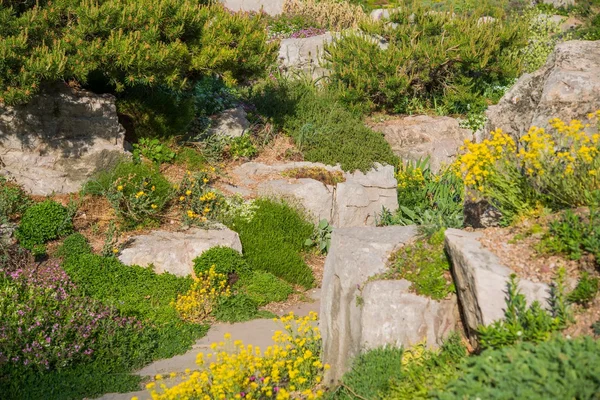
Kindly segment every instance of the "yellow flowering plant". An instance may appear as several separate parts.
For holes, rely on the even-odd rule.
[[[201,323],[209,319],[214,308],[220,299],[230,297],[231,293],[227,276],[216,272],[216,267],[213,265],[207,272],[203,273],[196,277],[189,291],[185,294],[179,295],[172,305],[176,310],[182,320],[194,323]]]
[[[600,137],[597,126],[600,111],[588,115],[589,123],[585,124],[577,120],[566,123],[557,118],[550,120],[550,129],[531,127],[528,132],[517,141],[499,129],[493,131],[490,138],[478,143],[466,141],[461,154],[454,165],[457,175],[463,178],[470,197],[474,200],[481,198],[488,200],[503,213],[504,223],[511,223],[515,217],[529,214],[540,208],[558,209],[589,205],[594,201],[593,191],[600,189],[598,174],[600,170]]]
[[[219,212],[223,204],[223,196],[209,186],[217,177],[215,167],[209,167],[193,174],[189,170],[186,174],[178,187],[178,203],[180,203],[182,210],[182,219],[184,223],[188,225],[205,223],[214,218]]]
[[[169,388],[162,384],[157,391],[155,382],[150,384],[152,400],[191,399],[245,399],[249,400],[264,399],[284,400],[289,399],[302,399],[309,400],[321,398],[324,392],[319,389],[325,369],[329,368],[320,361],[321,347],[321,336],[316,324],[318,314],[314,313],[298,318],[291,313],[276,320],[284,325],[286,331],[276,331],[273,337],[275,344],[264,351],[251,345],[245,345],[240,341],[230,342],[231,336],[226,333],[224,341],[211,345],[213,353],[205,355],[201,352],[197,358],[198,370],[193,372],[187,371],[181,383]]]

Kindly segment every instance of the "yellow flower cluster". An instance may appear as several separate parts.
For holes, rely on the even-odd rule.
[[[404,350],[402,356],[401,362],[403,366],[406,366],[413,363],[420,364],[422,363],[427,353],[426,341],[421,341],[423,342],[418,343],[412,347]]]
[[[180,192],[178,200],[182,203],[182,207],[184,211],[183,218],[186,223],[202,223],[207,221],[212,215],[220,204],[221,198],[216,192],[208,188],[208,184],[215,179],[215,168],[211,167],[193,174],[189,170],[179,186],[176,189]]]
[[[227,282],[227,277],[223,274],[217,273],[214,264],[209,271],[195,278],[190,290],[185,295],[179,295],[176,301],[171,304],[177,311],[180,317],[185,321],[196,323],[201,323],[209,318],[214,307],[219,299],[225,297],[231,297],[231,292]]]
[[[556,144],[553,139],[552,135],[548,134],[543,128],[531,127],[526,135],[523,136],[520,140],[523,145],[519,150],[518,155],[522,166],[528,175],[538,174],[542,175],[544,172],[543,160],[553,155]]]
[[[503,133],[501,129],[497,129],[491,133],[492,138],[484,140],[482,143],[473,143],[472,141],[466,140],[460,150],[465,152],[458,158],[454,165],[457,169],[457,174],[462,177],[466,186],[478,188],[481,192],[487,177],[494,172],[494,168],[497,161],[501,159],[506,153],[514,153],[516,146],[514,140],[508,135]]]
[[[197,356],[198,371],[188,372],[181,383],[171,388],[161,385],[161,391],[152,390],[151,395],[154,400],[189,399],[211,400],[216,399],[273,399],[277,400],[298,399],[312,400],[323,397],[323,392],[318,389],[324,370],[330,367],[320,362],[321,337],[315,322],[318,318],[315,312],[306,317],[297,318],[292,314],[278,319],[285,327],[286,331],[277,331],[273,338],[275,344],[267,348],[264,353],[258,348],[251,345],[245,345],[240,341],[229,343],[231,336],[226,333],[224,342],[214,343],[211,347],[214,352],[205,356],[201,353]],[[148,389],[155,389],[154,385]]]
[[[423,171],[420,167],[412,168],[408,168],[401,166],[397,172],[396,177],[398,184],[398,188],[405,189],[423,186],[425,183],[425,179]]]

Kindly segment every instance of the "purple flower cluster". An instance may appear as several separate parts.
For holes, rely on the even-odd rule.
[[[290,38],[307,38],[309,37],[321,35],[325,33],[327,31],[324,29],[317,28],[311,27],[303,29],[293,32],[290,36]]]
[[[141,331],[143,327],[137,319],[120,317],[115,311],[93,299],[75,294],[75,286],[60,265],[31,265],[8,273],[0,272],[0,368],[5,364],[14,364],[44,369],[63,368],[74,363],[91,359],[96,351],[119,330],[126,329]]]

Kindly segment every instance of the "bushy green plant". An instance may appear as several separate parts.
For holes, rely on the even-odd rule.
[[[319,223],[315,228],[315,231],[311,237],[305,241],[305,246],[310,247],[316,247],[321,254],[327,254],[331,243],[331,237],[333,230],[333,228],[326,219],[322,219]]]
[[[208,185],[215,180],[216,176],[214,167],[210,167],[199,171],[193,174],[189,170],[177,187],[176,198],[181,207],[182,213],[182,221],[188,225],[205,225],[216,218],[219,215],[224,202],[224,196]]]
[[[80,233],[74,233],[66,237],[56,253],[57,256],[65,258],[74,257],[78,257],[82,255],[92,253],[92,249],[88,241],[85,236]]]
[[[244,276],[250,274],[251,270],[248,264],[241,254],[236,250],[226,246],[217,246],[209,249],[193,260],[194,264],[194,271],[197,276],[207,272],[214,266],[217,273],[227,276],[234,273],[240,276]]]
[[[461,368],[462,372],[457,378],[444,388],[436,393],[435,398],[442,400],[475,398],[488,399],[509,399],[513,398],[542,399],[595,399],[600,391],[600,382],[598,378],[600,371],[600,342],[588,337],[582,337],[574,339],[566,339],[558,336],[550,341],[538,344],[528,343],[521,343],[513,347],[506,347],[496,350],[485,351],[479,356],[467,358]]]
[[[23,214],[26,209],[31,205],[32,201],[21,188],[8,182],[6,178],[0,175],[0,224],[6,223],[18,216]]]
[[[415,224],[420,225],[428,235],[444,227],[460,228],[463,224],[463,203],[464,197],[463,182],[449,167],[443,166],[441,171],[436,174],[431,171],[428,158],[418,161],[401,163],[396,174],[396,178],[398,182],[398,196],[399,208],[395,215],[384,209],[380,217],[380,225],[408,225]]]
[[[216,320],[229,323],[242,322],[256,318],[258,310],[258,305],[256,301],[244,294],[237,294],[233,296],[220,299],[217,304],[212,313]]]
[[[291,285],[280,279],[268,272],[260,271],[254,271],[239,281],[240,290],[248,295],[247,296],[258,304],[258,306],[263,306],[272,302],[279,302],[287,300],[288,296],[293,293],[293,289]]]
[[[565,315],[553,315],[542,308],[539,302],[535,301],[528,308],[525,296],[518,290],[518,281],[514,273],[507,284],[507,290],[505,316],[504,320],[499,320],[487,326],[480,326],[478,330],[478,339],[482,348],[497,348],[521,341],[541,342],[548,339],[551,333],[565,327]],[[555,312],[562,308],[559,302],[551,300]],[[560,294],[551,293],[555,299]]]
[[[105,196],[110,203],[118,217],[122,219],[126,226],[130,227],[157,219],[167,202],[172,198],[172,188],[168,181],[154,168],[142,163],[134,163],[123,161],[118,164],[111,171],[102,171],[85,185],[82,193]]]
[[[31,206],[24,213],[22,217],[21,222],[16,232],[16,236],[22,246],[28,249],[33,250],[35,246],[43,245],[49,241],[67,235],[73,231],[72,221],[67,208],[56,202],[51,200],[47,200]]]
[[[588,272],[583,272],[579,279],[577,284],[574,290],[570,292],[567,297],[568,301],[582,305],[587,306],[594,299],[600,288],[600,280],[597,278],[590,277]]]
[[[142,156],[158,165],[166,163],[172,162],[176,155],[168,146],[157,139],[153,139],[141,138],[138,143],[133,145],[133,159],[138,162],[141,162],[141,156]]]
[[[285,202],[267,199],[258,199],[253,202],[256,207],[251,221],[241,216],[234,218],[231,228],[239,233],[245,257],[252,269],[267,271],[293,284],[299,284],[308,288],[314,284],[314,277],[311,270],[304,261],[301,255],[305,242],[311,235],[313,231],[313,225],[305,220],[303,216],[295,209]]]
[[[207,160],[205,156],[198,150],[191,147],[181,147],[177,152],[175,159],[175,163],[185,166],[186,169],[191,171],[200,170],[204,168],[207,164]]]
[[[12,104],[27,102],[44,83],[67,80],[87,84],[90,77],[103,81],[116,93],[134,87],[163,87],[178,91],[187,89],[191,83],[204,75],[217,73],[229,81],[250,79],[263,74],[276,59],[276,43],[266,43],[265,17],[240,13],[231,13],[221,5],[208,5],[204,2],[190,1],[161,0],[151,6],[141,1],[133,1],[124,5],[118,0],[104,1],[98,4],[84,3],[72,0],[61,0],[57,2],[39,4],[27,3],[19,13],[15,13],[4,4],[0,5],[0,16],[2,20],[0,35],[11,39],[2,41],[0,48],[4,61],[0,66],[0,103]],[[53,41],[50,48],[47,39]]]
[[[380,48],[379,41],[366,34],[348,33],[340,40],[326,46],[326,59],[332,72],[329,80],[344,87],[346,94],[345,99],[350,103],[364,103],[370,108],[382,108],[399,113],[410,113],[415,107],[415,103],[431,108],[435,99],[442,101],[451,113],[466,113],[468,105],[485,105],[483,94],[487,85],[510,81],[521,73],[521,61],[517,51],[526,44],[526,30],[520,19],[500,19],[486,23],[477,23],[482,14],[474,13],[469,15],[446,12],[436,12],[424,6],[402,2],[399,11],[391,15],[390,20],[397,25],[381,24],[368,27],[366,32],[384,37],[388,42],[385,49]]]
[[[427,239],[421,239],[412,244],[405,245],[394,255],[394,259],[388,272],[383,275],[387,279],[406,279],[412,283],[410,289],[419,295],[423,295],[436,300],[440,300],[445,298],[451,293],[455,293],[455,287],[450,272],[450,263],[444,251],[444,229],[437,232]]]
[[[523,57],[524,69],[528,72],[532,72],[538,69],[544,65],[548,57],[562,37],[560,23],[555,21],[550,16],[554,14],[547,14],[538,8],[532,8],[525,13],[523,17],[528,22],[528,45],[521,50]]]
[[[231,158],[235,160],[242,158],[246,159],[250,159],[254,157],[258,154],[258,150],[252,141],[249,135],[242,135],[242,136],[234,138],[230,141],[228,151]]]

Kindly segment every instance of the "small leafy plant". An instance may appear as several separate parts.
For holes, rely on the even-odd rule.
[[[133,145],[133,159],[137,162],[141,162],[141,156],[142,156],[154,163],[158,165],[165,163],[169,163],[173,161],[176,155],[169,147],[158,139],[141,138],[138,143]]]
[[[213,189],[209,185],[215,178],[215,168],[211,167],[192,174],[189,170],[177,189],[177,201],[180,205],[182,209],[182,219],[185,224],[190,225],[194,224],[199,225],[204,224],[218,216],[222,207],[224,200],[222,195]]]
[[[36,204],[28,208],[23,215],[21,222],[16,232],[16,236],[23,247],[32,250],[38,246],[42,246],[49,241],[66,235],[72,232],[73,228],[71,219],[67,208],[56,202],[51,200],[47,200]]]
[[[600,288],[600,281],[598,278],[594,278],[590,277],[589,273],[583,272],[574,290],[569,294],[567,298],[569,302],[578,304],[584,306],[588,306],[590,302],[594,299]]]
[[[234,138],[230,141],[228,150],[229,154],[233,160],[241,159],[250,159],[254,157],[258,154],[258,150],[252,141],[249,135],[243,135],[238,137]]]
[[[12,220],[16,217],[23,214],[27,208],[31,205],[32,201],[21,188],[8,182],[6,178],[0,175],[0,224],[6,223]]]
[[[310,248],[311,247],[316,247],[319,252],[323,254],[327,254],[329,250],[331,242],[331,237],[333,230],[333,228],[326,219],[322,219],[316,227],[312,237],[305,241],[305,246]]]

